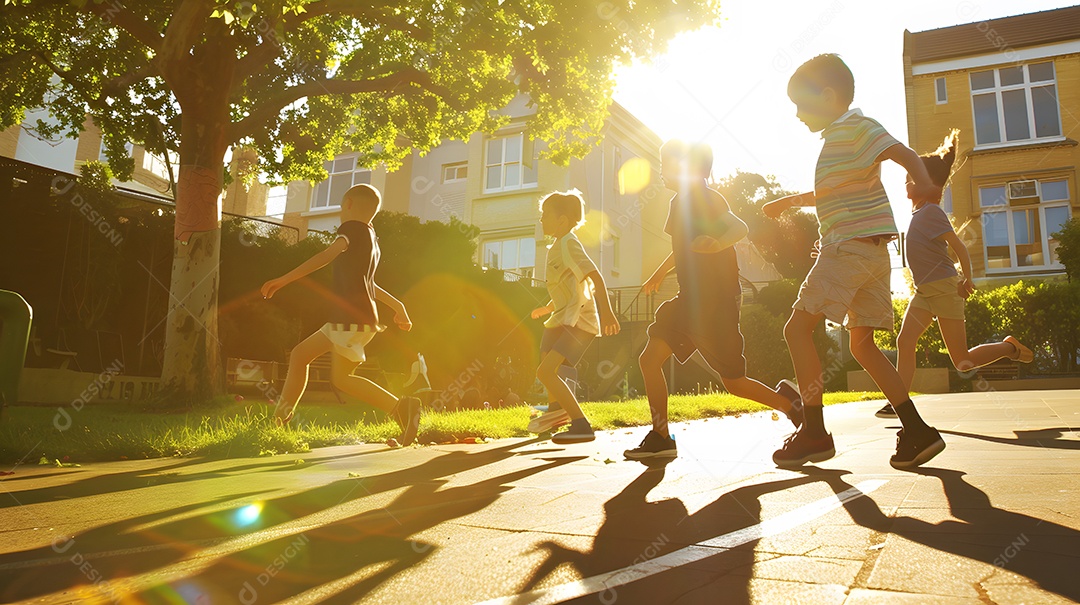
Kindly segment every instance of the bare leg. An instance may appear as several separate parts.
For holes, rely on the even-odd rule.
[[[565,357],[560,353],[553,351],[548,351],[544,356],[539,365],[536,376],[547,389],[549,402],[558,403],[573,421],[585,417],[573,393],[563,380],[558,375],[558,371],[565,361]]]
[[[784,328],[784,334],[792,360],[804,408],[809,407],[822,407],[823,380],[821,363],[812,340],[814,330],[823,317],[819,315],[814,315],[796,308]]]
[[[331,382],[338,389],[350,396],[372,405],[386,412],[392,412],[397,405],[398,399],[393,395],[378,385],[366,378],[354,376],[350,373],[359,365],[336,353],[332,356],[331,369]]]
[[[992,363],[1003,358],[1013,358],[1018,352],[1012,344],[1004,342],[980,345],[968,350],[967,343],[965,321],[961,319],[938,319],[939,327],[953,363],[957,370],[963,372]]]
[[[671,348],[664,340],[650,339],[639,358],[639,364],[642,374],[652,417],[653,430],[664,437],[670,437],[668,426],[668,388],[663,366],[673,354]]]
[[[317,358],[331,350],[333,343],[321,332],[315,332],[292,349],[289,359],[289,366],[285,382],[275,407],[275,419],[281,423],[287,423],[291,418],[296,407],[306,388],[308,377],[308,365]]]
[[[897,339],[897,362],[896,369],[901,378],[906,389],[910,391],[916,367],[916,360],[917,344],[919,339],[933,321],[933,316],[931,312],[925,309],[914,307],[909,305],[905,313],[901,329]]]
[[[910,399],[908,391],[896,369],[888,360],[874,342],[873,337],[874,329],[869,327],[855,327],[850,329],[850,350],[855,358],[875,382],[889,401],[894,407]]]
[[[764,384],[752,378],[744,376],[739,378],[722,378],[723,386],[733,395],[763,404],[786,414],[790,413],[792,405],[788,399]]]

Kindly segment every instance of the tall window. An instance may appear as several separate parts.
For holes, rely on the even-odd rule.
[[[357,155],[345,155],[336,157],[333,161],[324,162],[324,167],[328,173],[328,178],[317,185],[311,203],[312,209],[340,206],[345,193],[354,185],[364,183],[371,184],[371,171],[364,168],[358,168],[356,164]]]
[[[533,146],[527,145],[522,132],[508,136],[489,139],[486,144],[485,155],[485,184],[484,189],[486,193],[515,190],[524,188],[535,187],[537,183],[537,163]]]
[[[978,191],[982,215],[983,237],[988,273],[1006,271],[1062,268],[1057,252],[1059,242],[1052,237],[1070,217],[1070,195],[1068,181],[1062,179],[1017,181],[1001,185],[980,187]]]
[[[992,145],[1004,143],[1036,142],[1042,139],[1060,137],[1062,133],[1056,85],[1054,62],[1050,61],[1036,64],[1013,66],[970,73],[970,80],[977,145]]]
[[[534,238],[530,237],[503,240],[489,241],[484,244],[483,251],[483,265],[488,268],[503,270],[518,275],[508,275],[507,280],[515,280],[517,276],[532,277],[535,272],[536,243]]]
[[[935,79],[935,90],[936,104],[944,104],[948,102],[947,90],[945,77],[939,77]]]

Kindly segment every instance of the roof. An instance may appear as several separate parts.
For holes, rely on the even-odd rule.
[[[1080,5],[983,21],[919,32],[905,32],[905,54],[915,64],[970,55],[979,55],[1015,49],[1080,39]]]

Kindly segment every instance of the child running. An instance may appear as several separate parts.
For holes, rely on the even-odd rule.
[[[665,187],[677,192],[671,200],[665,230],[671,237],[672,251],[643,285],[643,294],[657,293],[666,275],[675,270],[679,286],[679,293],[656,309],[654,322],[648,328],[648,342],[639,360],[652,417],[652,428],[638,447],[624,452],[629,459],[677,456],[677,446],[668,429],[668,388],[663,366],[673,354],[683,364],[697,350],[720,377],[725,388],[733,395],[759,402],[786,414],[797,428],[802,422],[797,390],[783,383],[775,390],[747,376],[742,337],[739,327],[742,294],[736,252],[732,246],[748,234],[747,226],[731,212],[723,195],[707,186],[707,179],[712,172],[713,156],[711,148],[703,144],[688,145],[680,141],[669,141],[661,147],[661,174]]]
[[[939,198],[942,192],[931,180],[922,159],[908,147],[898,142],[877,122],[850,108],[854,94],[854,79],[848,66],[835,54],[818,55],[800,66],[789,80],[788,95],[797,107],[797,117],[813,132],[820,132],[824,142],[816,167],[814,191],[774,200],[763,207],[765,215],[775,218],[792,206],[815,206],[820,226],[820,253],[802,285],[784,330],[803,402],[804,423],[772,457],[777,466],[790,467],[826,460],[836,455],[832,436],[825,428],[822,411],[823,376],[821,364],[811,336],[823,319],[845,324],[850,334],[850,352],[883,392],[896,411],[903,427],[898,434],[896,454],[889,461],[897,469],[913,468],[933,458],[946,447],[938,432],[922,420],[897,370],[877,347],[873,339],[874,330],[893,328],[890,281],[891,267],[887,243],[898,235],[890,204],[880,180],[880,163],[889,159],[903,166],[913,178],[908,194],[919,203]]]
[[[585,204],[579,192],[573,190],[565,193],[557,192],[547,195],[540,201],[541,223],[544,235],[555,239],[547,251],[545,280],[551,300],[548,304],[533,311],[530,316],[536,320],[548,314],[540,346],[541,359],[536,375],[547,391],[550,404],[546,412],[529,423],[528,431],[541,434],[568,422],[571,427],[552,436],[553,443],[564,444],[590,441],[595,438],[594,431],[582,411],[573,392],[558,374],[563,365],[576,366],[597,334],[612,335],[619,333],[620,325],[612,310],[603,278],[573,232],[584,224]]]
[[[380,255],[376,234],[371,222],[381,207],[381,195],[377,189],[367,184],[358,184],[346,192],[341,203],[342,222],[337,231],[337,237],[331,245],[282,277],[267,281],[260,290],[267,300],[285,286],[332,262],[334,302],[328,323],[294,347],[290,355],[287,377],[275,410],[275,418],[284,425],[290,421],[307,384],[309,363],[332,350],[331,384],[339,390],[391,414],[401,429],[400,445],[409,445],[415,440],[419,425],[420,401],[414,397],[397,398],[370,380],[352,375],[352,371],[366,359],[364,349],[376,333],[386,328],[379,324],[376,300],[387,304],[395,313],[394,320],[399,328],[408,331],[412,325],[403,303],[378,286],[374,279]]]
[[[940,206],[940,196],[932,201],[913,201],[913,212],[906,240],[906,254],[916,290],[905,314],[897,341],[897,369],[906,387],[910,391],[915,371],[916,348],[919,339],[935,318],[952,362],[959,372],[968,372],[1003,358],[1029,363],[1033,360],[1033,352],[1010,335],[1001,342],[968,348],[965,324],[964,302],[973,291],[971,259],[967,249],[953,229],[948,217]],[[958,131],[952,130],[937,151],[921,157],[935,186],[943,190],[950,177],[957,150]],[[881,418],[897,416],[889,403],[875,414]],[[949,247],[959,259],[962,277],[957,272],[948,252]],[[913,198],[910,177],[907,184],[909,198]]]

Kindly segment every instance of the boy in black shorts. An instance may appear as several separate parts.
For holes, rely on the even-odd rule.
[[[677,455],[676,444],[669,434],[667,412],[668,395],[663,366],[673,354],[683,364],[696,351],[700,351],[708,365],[719,374],[725,387],[731,394],[762,403],[786,414],[797,428],[801,423],[801,409],[796,391],[783,383],[775,390],[747,376],[742,337],[739,327],[742,294],[736,252],[732,246],[747,235],[747,226],[730,212],[727,202],[719,192],[708,188],[706,180],[712,171],[712,149],[703,144],[687,145],[679,141],[670,141],[661,148],[661,175],[666,187],[677,192],[671,201],[665,232],[671,236],[673,251],[642,287],[645,294],[657,292],[667,274],[674,269],[678,275],[679,293],[657,309],[654,323],[648,327],[649,340],[639,360],[652,415],[653,427],[638,448],[625,451],[626,458],[673,457]]]

